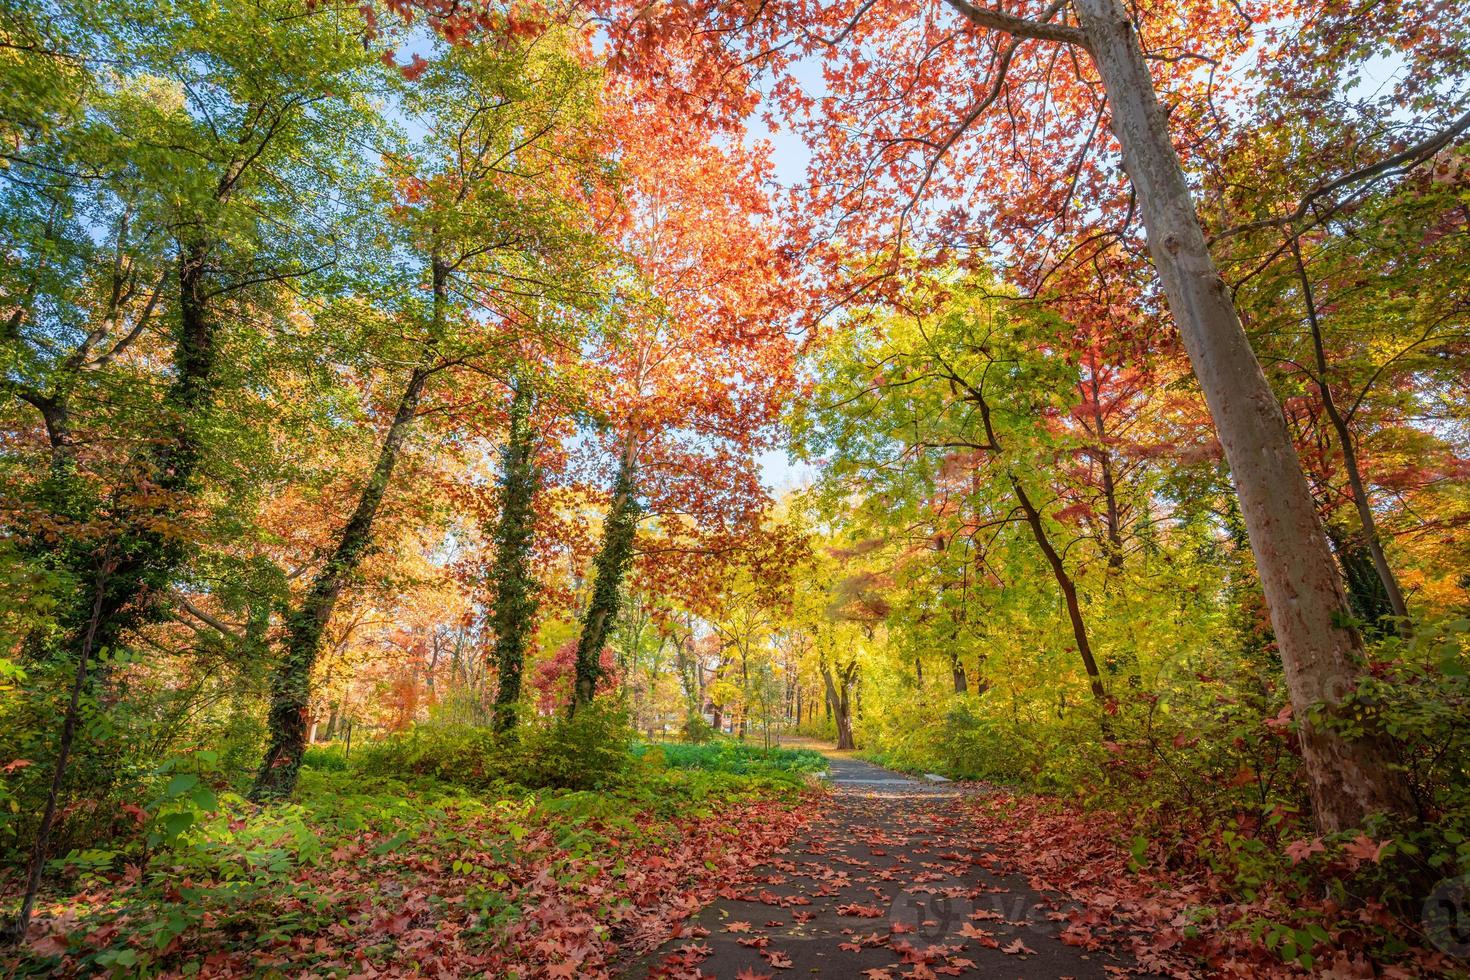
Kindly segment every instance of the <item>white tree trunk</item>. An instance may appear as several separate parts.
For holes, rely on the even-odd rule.
[[[1196,376],[1202,388],[1235,483],[1271,616],[1295,715],[1302,723],[1302,749],[1318,826],[1327,832],[1358,825],[1368,813],[1408,810],[1407,793],[1401,779],[1389,771],[1387,746],[1378,739],[1346,739],[1327,726],[1309,724],[1308,707],[1324,701],[1330,710],[1354,687],[1361,668],[1363,646],[1356,632],[1343,625],[1348,609],[1340,579],[1279,405],[1249,345],[1229,291],[1213,262],[1133,25],[1119,0],[1072,0],[1107,95],[1113,128],[1123,150],[1123,162],[1135,189],[1151,253]]]

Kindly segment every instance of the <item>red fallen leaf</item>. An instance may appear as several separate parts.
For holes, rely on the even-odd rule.
[[[1386,849],[1393,843],[1392,839],[1376,842],[1366,835],[1360,834],[1356,839],[1345,846],[1345,853],[1351,857],[1361,860],[1370,860],[1375,863],[1379,863]]]
[[[57,933],[51,933],[29,943],[29,947],[36,955],[44,957],[58,956],[66,953],[69,948],[65,936]]]
[[[916,931],[916,927],[914,926],[899,922],[893,922],[890,927],[890,931],[894,934],[912,933]]]
[[[762,949],[760,955],[765,958],[772,967],[779,969],[786,969],[793,966],[793,961],[784,953],[778,950],[772,950]]]
[[[1257,781],[1256,774],[1246,767],[1241,767],[1233,777],[1224,784],[1231,788],[1238,788],[1250,785]]]
[[[989,938],[992,934],[985,930],[975,927],[969,921],[961,924],[959,932],[960,935],[967,938]]]
[[[761,949],[768,945],[770,941],[769,937],[760,936],[745,938],[743,937],[736,940],[741,945]]]
[[[839,945],[839,949],[852,952],[860,952],[863,948],[862,944],[849,942],[841,942]]]
[[[838,905],[836,910],[839,915],[869,918],[880,918],[885,914],[882,909],[872,906],[866,906],[856,903],[848,903],[842,905]]]
[[[752,969],[748,968],[740,971],[735,974],[735,980],[772,980],[773,974],[767,973],[757,973]]]
[[[1294,841],[1286,846],[1285,852],[1290,859],[1294,866],[1310,856],[1325,851],[1325,846],[1320,839]]]
[[[750,932],[752,928],[752,924],[747,921],[731,921],[725,925],[725,931],[733,933],[746,933]]]
[[[545,967],[543,972],[545,976],[554,980],[570,980],[578,974],[581,964],[571,961],[560,963]]]
[[[894,975],[891,970],[883,968],[872,968],[863,971],[863,975],[870,980],[894,980]]]
[[[400,913],[390,917],[382,923],[384,931],[391,935],[400,935],[406,930],[411,921],[412,917],[410,913]]]
[[[1098,944],[1091,931],[1085,927],[1073,923],[1057,937],[1065,944],[1074,946],[1090,948]]]
[[[1025,945],[1021,939],[1016,939],[1011,943],[1000,948],[1002,952],[1013,955],[1034,954],[1036,951]]]

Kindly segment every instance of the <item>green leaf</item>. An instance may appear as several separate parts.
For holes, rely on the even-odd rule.
[[[162,823],[165,829],[167,842],[171,844],[182,834],[188,830],[194,823],[195,815],[193,811],[183,811],[164,815],[162,819]]]
[[[173,777],[165,791],[168,798],[175,799],[192,790],[199,782],[198,777],[192,774],[182,773]]]

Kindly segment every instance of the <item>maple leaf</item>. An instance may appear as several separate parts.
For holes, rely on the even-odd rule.
[[[769,973],[758,973],[752,968],[748,968],[738,971],[735,975],[735,980],[772,980],[774,975]]]
[[[1319,837],[1309,840],[1299,840],[1286,845],[1285,854],[1290,858],[1294,866],[1314,854],[1321,853],[1327,849]]]
[[[752,928],[752,924],[747,921],[731,921],[726,924],[724,928],[726,932],[737,933],[746,933],[750,932]]]
[[[786,969],[793,966],[793,961],[783,952],[776,950],[770,950],[762,949],[759,954],[765,958],[772,967],[779,969]]]
[[[1344,852],[1351,857],[1361,861],[1364,860],[1379,863],[1385,852],[1393,843],[1391,839],[1378,842],[1374,841],[1366,835],[1360,834],[1355,840],[1347,844],[1344,848]]]
[[[1005,953],[1015,955],[1034,954],[1036,951],[1027,946],[1021,939],[1017,939],[1012,942],[999,948]]]
[[[837,906],[836,910],[839,915],[869,918],[880,918],[885,914],[882,909],[872,906],[867,906],[856,903],[848,903]]]
[[[428,67],[428,62],[418,54],[414,53],[409,65],[401,66],[399,70],[404,79],[411,81],[416,81],[420,79]]]

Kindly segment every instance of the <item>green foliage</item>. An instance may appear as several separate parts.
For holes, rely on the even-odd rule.
[[[605,704],[603,698],[568,718],[537,719],[524,723],[514,735],[500,735],[490,728],[465,725],[417,726],[406,733],[389,736],[367,746],[352,761],[353,766],[371,775],[424,776],[475,789],[499,789],[510,783],[532,788],[589,790],[619,785],[628,777],[632,763],[631,732],[622,708]]]
[[[706,770],[742,775],[768,775],[774,773],[804,774],[824,772],[828,761],[819,753],[809,749],[765,748],[735,740],[722,738],[706,744],[661,743],[654,745],[643,744],[635,747],[635,753],[641,760],[656,756],[669,768]]]
[[[715,738],[718,734],[710,723],[703,715],[696,711],[687,711],[681,735],[685,742],[695,745],[700,745],[708,742]]]
[[[306,750],[303,757],[303,764],[321,772],[340,772],[348,770],[348,759],[343,745],[334,743],[320,746],[309,746]]]
[[[295,801],[257,808],[229,791],[208,799],[204,784],[183,768],[170,768],[149,833],[109,847],[74,850],[52,864],[62,889],[94,895],[110,892],[112,901],[77,903],[79,922],[71,952],[84,972],[129,975],[196,969],[204,955],[225,949],[253,956],[305,936],[329,935],[343,923],[344,887],[358,900],[364,888],[393,887],[385,905],[393,915],[403,907],[399,889],[421,895],[428,866],[443,888],[475,913],[473,942],[493,946],[499,929],[519,920],[544,891],[522,887],[539,872],[557,886],[577,887],[581,881],[619,881],[623,854],[642,847],[665,852],[680,845],[679,820],[715,818],[724,806],[791,790],[789,781],[716,772],[636,770],[620,786],[591,790],[529,790],[507,784],[474,788],[449,780],[329,769],[305,767]],[[58,962],[47,955],[26,953],[23,975],[48,975]],[[472,753],[468,732],[442,733],[438,745],[456,744],[461,758]],[[598,914],[614,920],[623,897],[612,894]],[[362,949],[380,960],[394,953],[390,945]],[[423,747],[431,737],[420,737],[417,757],[424,765],[433,752]],[[316,761],[337,757],[335,751],[317,750]],[[384,941],[365,919],[370,941]]]

